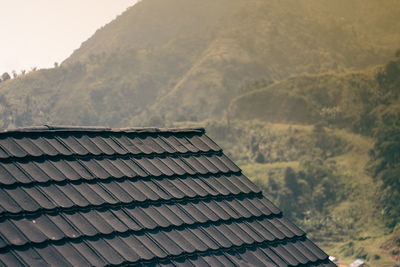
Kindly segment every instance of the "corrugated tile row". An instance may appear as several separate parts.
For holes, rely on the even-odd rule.
[[[57,181],[57,182],[69,180],[74,181],[82,179],[88,180],[97,179],[116,179],[124,177],[132,178],[137,177],[148,177],[194,175],[199,174],[213,174],[235,172],[241,171],[235,164],[222,154],[215,154],[213,155],[180,156],[139,158],[127,157],[129,158],[110,158],[94,159],[90,158],[82,159],[66,159],[18,162],[0,163],[0,184],[11,185],[18,183],[24,184],[37,183],[46,183],[50,181]]]
[[[313,253],[319,253],[314,250],[313,246],[309,244],[305,244],[300,241],[295,241],[292,245],[286,246],[275,246],[272,248],[267,245],[256,246],[237,249],[215,253],[209,253],[202,255],[196,255],[189,257],[183,257],[160,264],[159,266],[183,266],[187,267],[194,266],[214,266],[218,267],[245,266],[262,266],[275,267],[298,266],[304,266],[313,267],[317,266],[322,267],[334,267],[336,265],[326,260],[320,260],[315,257]],[[286,260],[283,259],[288,252],[291,255],[295,255],[294,260],[293,258]],[[312,258],[314,261],[308,261],[303,265],[304,257]]]
[[[230,235],[233,229],[226,227],[216,227],[212,226],[207,234],[204,229],[192,229],[188,228],[181,231],[157,232],[152,234],[117,236],[110,238],[97,238],[80,242],[58,243],[42,247],[30,247],[26,249],[16,249],[7,254],[0,254],[0,262],[7,266],[19,266],[23,264],[31,266],[41,265],[68,266],[97,266],[118,265],[135,262],[147,265],[155,265],[163,259],[167,260],[176,256],[177,260],[172,260],[173,266],[180,265],[185,266],[190,262],[196,266],[299,266],[326,261],[326,254],[307,239],[297,239],[290,242],[280,242],[275,244],[259,243],[243,247],[232,245],[236,243],[240,244],[243,242],[235,241],[238,237]],[[196,251],[205,251],[197,254]],[[213,238],[208,237],[212,234]]]
[[[255,197],[250,199],[236,199],[200,201],[153,205],[121,207],[112,209],[91,209],[79,211],[71,211],[43,213],[35,216],[11,218],[0,221],[0,249],[9,246],[20,246],[30,243],[39,243],[70,238],[90,237],[101,234],[122,233],[132,231],[153,230],[159,228],[174,228],[199,224],[214,223],[221,223],[229,221],[251,220],[261,220],[275,214],[276,210],[271,210],[269,202],[262,198]],[[264,226],[270,231],[269,240],[289,238],[304,235],[302,231],[284,218],[276,217],[263,222]]]
[[[58,135],[51,134],[43,136],[35,134],[29,138],[23,136],[17,137],[7,136],[0,139],[0,160],[11,157],[22,158],[29,156],[35,157],[46,156],[56,156],[60,155],[65,156],[77,155],[81,156],[94,155],[106,155],[147,154],[178,153],[192,153],[216,151],[221,150],[214,142],[205,135],[192,134],[182,135],[161,134],[157,136],[128,134],[98,135],[91,134],[87,135],[83,134],[68,135],[64,134]]]
[[[174,177],[159,179],[140,180],[120,179],[111,180],[87,183],[80,181],[76,183],[55,183],[39,184],[35,186],[24,186],[8,188],[0,188],[0,216],[5,213],[15,214],[28,212],[33,213],[42,210],[67,209],[87,207],[92,208],[98,206],[125,204],[141,202],[172,201],[170,200],[178,201],[182,199],[215,198],[219,197],[240,195],[253,193],[259,193],[259,189],[252,184],[246,176],[231,174],[233,175],[182,177]],[[276,214],[280,212],[277,208],[272,208]]]

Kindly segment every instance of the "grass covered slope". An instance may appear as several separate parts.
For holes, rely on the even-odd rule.
[[[312,75],[301,75],[278,82],[266,87],[251,91],[240,96],[233,100],[229,109],[231,118],[242,119],[256,119],[268,122],[281,122],[307,124],[314,124],[320,122],[337,127],[344,127],[352,131],[369,135],[373,135],[374,131],[390,114],[395,115],[400,111],[400,105],[398,83],[398,77],[400,77],[400,58],[395,58],[387,64],[360,71],[345,72],[340,74],[332,73]]]
[[[360,117],[364,106],[369,99],[364,99],[370,97],[375,93],[377,85],[375,77],[377,73],[376,66],[373,69],[356,72],[347,72],[339,74],[333,73],[310,75],[304,75],[296,76],[280,82],[271,85],[265,88],[258,89],[242,95],[233,100],[230,108],[232,117],[242,119],[254,118],[265,121],[278,122],[287,122],[307,124],[312,124],[325,119],[329,119],[334,120],[338,123],[354,123],[355,117]],[[330,114],[332,118],[328,118]]]

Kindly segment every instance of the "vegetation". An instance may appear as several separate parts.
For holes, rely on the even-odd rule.
[[[400,242],[400,123],[400,20],[400,2],[393,0],[339,0],[331,1],[309,0],[203,0],[144,0],[98,31],[67,59],[53,68],[27,72],[2,74],[0,86],[0,128],[45,124],[104,125],[113,127],[140,126],[204,126],[224,149],[284,212],[330,253],[348,262],[361,257],[373,266],[391,266],[399,260]]]

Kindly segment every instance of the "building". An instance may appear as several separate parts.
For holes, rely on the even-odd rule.
[[[45,126],[4,131],[0,133],[0,265],[13,266],[29,265],[84,266],[126,265],[203,266],[335,266],[324,252],[308,239],[303,231],[282,216],[282,212],[262,195],[260,191],[205,133],[204,129],[155,129],[151,128],[125,129],[62,127]]]

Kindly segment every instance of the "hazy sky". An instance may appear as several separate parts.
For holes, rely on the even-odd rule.
[[[111,21],[118,15],[127,9],[126,8],[135,4],[138,0],[0,0],[0,75],[5,71],[10,72],[13,70],[20,72],[21,68],[28,70],[35,66],[39,68],[53,67],[55,61],[60,63],[70,55],[75,49],[79,48],[81,43],[89,38],[97,29]]]

